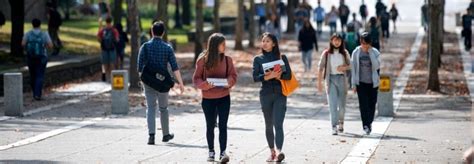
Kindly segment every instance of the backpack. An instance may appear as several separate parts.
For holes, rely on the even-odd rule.
[[[354,49],[358,46],[357,40],[358,40],[357,34],[354,32],[348,32],[346,35],[344,41],[345,39],[347,49],[350,54],[352,53]]]
[[[27,56],[32,57],[38,57],[45,56],[45,41],[42,34],[44,34],[41,32],[37,34],[36,34],[33,32],[31,32],[28,37],[27,40],[27,47],[26,45]]]
[[[371,26],[370,29],[369,33],[371,38],[372,44],[378,44],[379,42],[379,34],[380,36],[377,26]]]
[[[115,38],[113,30],[113,28],[107,28],[103,30],[102,43],[102,49],[105,50],[111,50],[115,49]]]

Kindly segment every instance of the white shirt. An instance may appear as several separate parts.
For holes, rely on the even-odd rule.
[[[337,67],[344,64],[344,59],[342,55],[338,52],[337,53],[335,49],[334,52],[335,53],[329,54],[330,59],[330,63],[329,63],[331,68],[331,72],[329,73],[334,74],[343,74],[343,72],[339,72],[337,71]]]

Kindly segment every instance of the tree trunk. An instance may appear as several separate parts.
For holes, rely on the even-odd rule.
[[[256,14],[255,9],[255,4],[254,0],[250,0],[250,5],[249,26],[249,47],[253,48],[254,47],[255,47],[256,29],[255,30],[256,24],[255,19],[254,19]]]
[[[244,24],[244,13],[243,0],[238,0],[238,14],[236,26],[235,37],[235,50],[244,50],[242,42],[243,38]]]
[[[196,0],[196,24],[195,43],[195,52],[194,63],[196,63],[197,59],[199,56],[199,55],[203,50],[203,33],[204,35],[203,28],[204,23],[203,12],[203,0]]]
[[[287,33],[294,33],[295,31],[295,25],[294,27],[295,22],[294,15],[295,5],[297,2],[297,0],[288,0],[287,9],[287,15],[288,19],[287,24]]]
[[[429,66],[429,74],[427,90],[435,91],[439,92],[440,90],[440,85],[438,73],[439,57],[441,53],[440,50],[441,50],[440,45],[441,47],[441,35],[444,35],[443,34],[439,32],[441,27],[438,25],[441,23],[439,18],[441,14],[441,9],[442,5],[441,0],[430,0],[429,8],[430,12],[429,13],[430,17],[429,26],[429,38],[430,42],[428,43],[429,61],[428,60]]]
[[[214,3],[214,7],[213,11],[214,15],[213,23],[214,27],[212,28],[214,28],[214,32],[220,32],[220,18],[219,14],[220,2],[219,0],[215,0]]]
[[[175,20],[175,24],[174,28],[182,29],[182,24],[180,12],[180,0],[174,0],[176,1],[175,5],[176,3],[175,17],[174,15]]]
[[[182,20],[184,25],[191,25],[191,5],[190,0],[182,0],[182,11],[183,9],[182,16]]]
[[[168,0],[158,0],[157,13],[157,20],[163,21],[165,25],[166,29],[170,29],[168,27],[168,19],[167,8]],[[163,37],[163,40],[167,41],[167,33],[166,31]]]
[[[24,22],[25,17],[24,13],[25,1],[23,0],[9,0],[10,5],[12,10],[11,11],[11,18],[12,22],[11,27],[12,31],[11,32],[11,43],[10,47],[11,53],[9,54],[13,57],[22,57],[24,56],[23,52],[23,48],[21,44],[24,32]]]
[[[131,47],[130,68],[129,67],[130,83],[132,88],[138,88],[139,86],[139,78],[137,70],[137,61],[140,44],[139,41],[139,33],[140,33],[138,25],[138,14],[137,1],[139,0],[127,0],[128,10],[128,19],[130,23],[130,31],[131,37],[130,41]]]
[[[445,53],[444,52],[444,45],[443,47],[444,41],[444,20],[445,8],[444,10],[445,4],[445,0],[441,0],[441,14],[439,14],[440,25],[439,32],[441,34],[440,39],[440,54],[438,58],[438,68],[441,68],[442,61],[441,60],[441,54]]]
[[[123,0],[115,0],[114,3],[113,17],[113,21],[116,25],[116,23],[120,23],[121,25],[122,21],[121,23],[123,12],[122,4]]]

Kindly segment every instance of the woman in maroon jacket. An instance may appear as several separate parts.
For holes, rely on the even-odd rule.
[[[217,117],[219,118],[218,124],[219,130],[220,155],[219,162],[229,162],[229,156],[225,153],[227,141],[227,124],[229,115],[231,99],[230,98],[230,89],[236,84],[237,74],[232,62],[232,58],[225,55],[225,37],[219,33],[213,33],[208,40],[207,49],[201,54],[196,63],[196,68],[193,77],[193,82],[196,87],[202,90],[202,107],[205,115],[207,131],[206,134],[209,151],[208,161],[214,161],[215,157],[214,142],[214,130]]]

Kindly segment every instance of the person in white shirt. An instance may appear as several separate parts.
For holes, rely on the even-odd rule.
[[[346,97],[348,89],[347,73],[346,72],[351,69],[349,53],[345,48],[342,35],[340,34],[333,34],[330,40],[330,44],[329,48],[323,51],[321,59],[319,63],[319,67],[317,84],[318,92],[322,94],[322,81],[324,78],[327,98],[329,104],[331,124],[332,124],[332,134],[336,135],[343,132],[344,117],[345,113]]]

